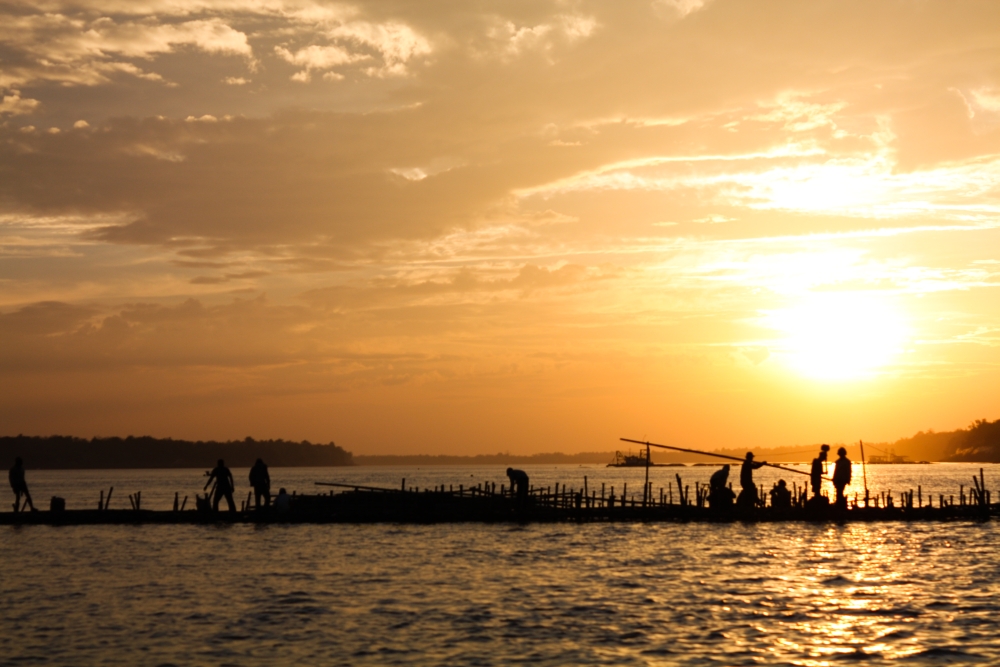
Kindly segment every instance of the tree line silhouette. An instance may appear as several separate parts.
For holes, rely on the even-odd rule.
[[[262,458],[271,466],[284,467],[331,466],[354,466],[353,454],[331,442],[326,444],[313,444],[308,441],[296,442],[281,440],[255,440],[249,437],[240,441],[193,441],[155,438],[147,436],[109,437],[88,439],[69,436],[52,436],[44,437],[19,435],[0,437],[0,461],[12,461],[17,455],[22,457],[31,469],[113,469],[146,468],[201,468],[222,457],[232,467],[250,467],[258,458]]]

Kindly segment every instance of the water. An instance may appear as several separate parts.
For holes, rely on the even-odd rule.
[[[995,618],[1000,609],[998,521],[941,523],[710,525],[665,524],[356,526],[349,525],[0,527],[0,665],[64,664],[181,665],[363,664],[460,665],[543,664],[673,665],[992,664],[1000,662]],[[38,500],[58,490],[71,507],[96,505],[97,489],[114,482],[117,494],[143,490],[144,507],[168,507],[175,491],[192,494],[201,486],[200,471],[29,471],[28,479]],[[493,468],[273,469],[274,484],[309,492],[316,478],[398,486],[401,477],[419,486],[505,480]],[[919,475],[925,489],[954,493],[979,467],[958,465],[883,466],[874,475],[894,488]],[[642,470],[539,466],[529,469],[533,484],[570,483],[641,485]],[[655,469],[654,484],[680,471],[686,483],[708,478],[711,468]],[[994,489],[997,478],[986,468],[987,486]],[[247,471],[233,471],[240,483]]]

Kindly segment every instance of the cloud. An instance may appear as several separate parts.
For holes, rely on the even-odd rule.
[[[993,53],[1000,10],[987,3],[946,3],[795,2],[487,3],[144,0],[15,0],[0,7],[3,103],[0,124],[0,251],[3,255],[4,387],[11,376],[38,383],[33,410],[55,413],[107,390],[99,414],[109,414],[143,391],[198,406],[207,395],[280,401],[358,391],[375,404],[414,406],[427,395],[448,396],[447,406],[489,395],[489,405],[534,409],[520,395],[574,395],[573,411],[627,417],[651,394],[648,413],[695,396],[758,395],[756,383],[786,381],[758,314],[822,291],[876,290],[914,310],[930,341],[948,341],[998,327],[990,251],[1000,240],[1000,137]],[[910,368],[942,362],[922,348],[900,363]],[[963,360],[971,374],[996,361],[984,350]],[[642,391],[611,384],[619,369],[629,369]],[[24,411],[4,395],[5,424]],[[608,390],[581,410],[577,395]],[[764,415],[782,402],[759,400],[754,410]],[[74,384],[67,369],[81,369],[89,382]],[[239,289],[268,298],[232,299]],[[66,387],[63,403],[45,394]],[[169,424],[193,414],[178,408]]]
[[[389,22],[378,24],[362,21],[354,21],[339,25],[329,30],[327,34],[333,39],[343,40],[356,43],[374,49],[381,55],[383,62],[381,67],[369,68],[368,73],[375,76],[406,75],[408,63],[415,58],[428,55],[433,51],[428,40],[407,25],[395,22]]]
[[[599,26],[597,20],[592,16],[560,15],[552,18],[550,22],[540,23],[536,25],[519,25],[513,21],[498,19],[489,29],[487,33],[490,38],[501,45],[500,52],[507,56],[517,56],[526,52],[534,51],[550,54],[552,50],[561,44],[569,45],[591,36]]]
[[[93,20],[54,13],[6,16],[0,29],[0,41],[14,52],[11,63],[0,76],[0,85],[6,86],[31,84],[40,81],[52,81],[65,84],[92,85],[109,82],[109,76],[117,72],[158,80],[162,78],[159,74],[145,71],[122,58],[149,60],[158,55],[174,52],[180,47],[190,47],[209,54],[233,55],[252,60],[252,50],[244,33],[235,30],[218,17],[174,23],[158,23],[153,19],[118,22],[105,16]]]
[[[37,100],[26,98],[21,98],[19,91],[11,91],[10,94],[4,94],[0,100],[0,115],[7,115],[12,116],[29,114],[35,111],[39,104]]]
[[[347,64],[366,59],[367,55],[352,54],[337,46],[322,46],[312,45],[298,50],[294,53],[283,47],[275,46],[275,53],[287,62],[305,68],[293,76],[293,81],[308,82],[311,78],[310,74],[312,70],[327,70],[339,65]]]

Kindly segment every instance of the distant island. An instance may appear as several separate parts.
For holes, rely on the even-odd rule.
[[[137,437],[82,438],[67,436],[0,436],[0,464],[7,465],[17,456],[23,456],[31,469],[206,468],[222,457],[232,467],[249,467],[259,457],[274,467],[367,466],[507,465],[586,465],[611,463],[615,451],[597,451],[573,454],[551,453],[524,455],[505,453],[470,455],[355,455],[332,442],[325,444],[280,440],[198,441]],[[976,419],[968,428],[945,432],[926,431],[891,443],[865,442],[867,456],[890,451],[917,461],[1000,462],[1000,422]],[[775,462],[807,462],[815,455],[820,443],[774,448],[754,449],[757,459]],[[651,460],[655,463],[719,462],[715,457],[653,450]],[[746,448],[712,449],[716,453],[743,458]],[[855,443],[845,443],[853,460],[860,460]],[[622,451],[630,450],[623,442]],[[634,444],[632,452],[639,453]]]
[[[125,438],[113,437],[87,439],[67,436],[38,437],[20,435],[11,437],[0,437],[0,463],[7,465],[17,456],[22,456],[31,469],[125,469],[148,468],[211,468],[218,458],[223,458],[230,467],[251,467],[259,456],[270,466],[283,467],[342,466],[354,465],[352,454],[333,443],[317,444],[279,440],[255,440],[249,437],[240,441],[192,441],[129,436]]]

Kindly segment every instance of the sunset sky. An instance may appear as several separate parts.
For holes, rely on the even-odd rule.
[[[897,438],[1000,416],[1000,2],[937,0],[775,2],[742,0],[317,2],[289,0],[9,0],[0,4],[0,433],[333,440],[356,454],[586,451],[615,449],[621,436],[695,447],[754,447]]]

